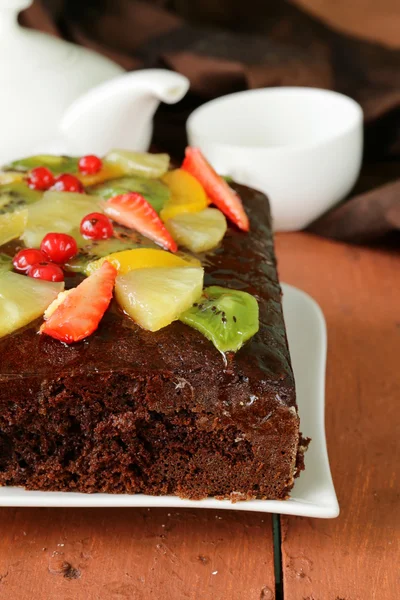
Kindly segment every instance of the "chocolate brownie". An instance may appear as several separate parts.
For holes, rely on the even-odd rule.
[[[243,290],[255,296],[259,303],[260,325],[259,332],[236,353],[228,353],[226,358],[199,332],[178,321],[155,333],[143,330],[122,313],[114,300],[94,334],[86,340],[69,346],[45,335],[38,335],[39,321],[0,340],[0,484],[30,489],[118,493],[173,494],[192,499],[214,496],[233,500],[255,498],[286,499],[303,464],[303,453],[307,443],[300,434],[294,382],[285,330],[267,198],[261,193],[242,186],[235,186],[242,198],[251,223],[250,233],[243,233],[230,226],[220,247],[204,257],[205,283]]]

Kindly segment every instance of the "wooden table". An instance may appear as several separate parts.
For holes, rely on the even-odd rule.
[[[323,240],[306,234],[283,234],[276,237],[281,278],[312,294],[322,307],[327,318],[329,342],[326,409],[327,436],[333,476],[341,508],[341,515],[335,521],[283,516],[280,520],[282,544],[276,546],[274,570],[273,518],[268,515],[224,511],[119,509],[0,509],[0,600],[273,600],[398,600],[400,583],[396,575],[396,540],[399,536],[398,435],[400,388],[400,256],[387,251],[358,248]]]

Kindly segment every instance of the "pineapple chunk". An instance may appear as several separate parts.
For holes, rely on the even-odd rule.
[[[28,210],[24,209],[17,212],[4,213],[0,215],[0,246],[12,240],[20,237],[23,233],[27,223],[28,219]]]
[[[181,213],[170,219],[164,224],[174,239],[180,246],[184,246],[192,252],[203,252],[215,248],[221,241],[226,233],[227,227],[226,219],[222,212],[214,208],[208,208],[196,213]]]
[[[10,171],[6,170],[8,171],[0,171],[0,185],[8,184],[16,182],[22,182],[24,178],[25,174],[23,172],[15,171]]]
[[[54,301],[57,296],[64,288],[64,282],[58,283],[36,279],[10,272],[4,272],[0,274],[0,337],[7,335],[26,325],[37,318],[43,315],[48,306]]]
[[[47,191],[40,200],[28,207],[28,222],[22,239],[27,247],[39,247],[44,236],[48,233],[53,232],[66,233],[70,234],[75,231],[79,230],[80,222],[87,214],[101,210],[101,199],[96,197],[78,193]]]
[[[131,151],[119,149],[113,149],[104,157],[104,163],[120,169],[124,173],[128,175],[137,175],[149,178],[159,178],[166,172],[169,166],[170,159],[168,154],[157,154]]]
[[[118,302],[125,312],[130,316],[141,326],[146,329],[154,332],[168,325],[179,317],[181,313],[189,308],[201,296],[202,292],[204,271],[201,267],[158,267],[153,268],[134,270],[123,275],[119,275],[116,280],[115,293]]]

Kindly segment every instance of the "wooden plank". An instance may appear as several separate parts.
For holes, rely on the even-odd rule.
[[[256,513],[237,513],[229,511],[200,510],[128,509],[0,509],[0,599],[5,600],[141,600],[274,600],[273,554],[270,516]]]
[[[292,517],[282,518],[282,545],[285,600],[398,600],[399,593],[397,540],[400,532],[398,425],[400,390],[400,256],[393,253],[344,245],[304,234],[278,235],[277,244],[281,279],[310,293],[319,303],[324,311],[328,327],[328,354],[326,416],[328,446],[333,476],[342,513],[337,520],[302,519]]]

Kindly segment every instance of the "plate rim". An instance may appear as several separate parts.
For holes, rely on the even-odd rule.
[[[325,383],[327,348],[327,331],[325,319],[321,308],[315,300],[306,292],[286,283],[281,283],[284,298],[286,293],[301,298],[313,308],[314,316],[318,321],[319,342],[321,346],[321,354],[318,363],[318,402],[320,402],[318,424],[319,439],[318,450],[323,453],[319,458],[322,463],[327,484],[325,490],[330,501],[317,503],[298,500],[292,497],[286,500],[253,500],[233,502],[229,500],[218,500],[214,498],[207,498],[200,500],[189,500],[180,498],[176,496],[153,496],[142,494],[87,494],[76,492],[58,492],[26,490],[22,488],[4,486],[0,487],[0,506],[4,507],[105,508],[194,508],[268,513],[319,518],[336,518],[340,512],[331,472],[326,438],[325,423]],[[299,410],[301,420],[301,410]]]

